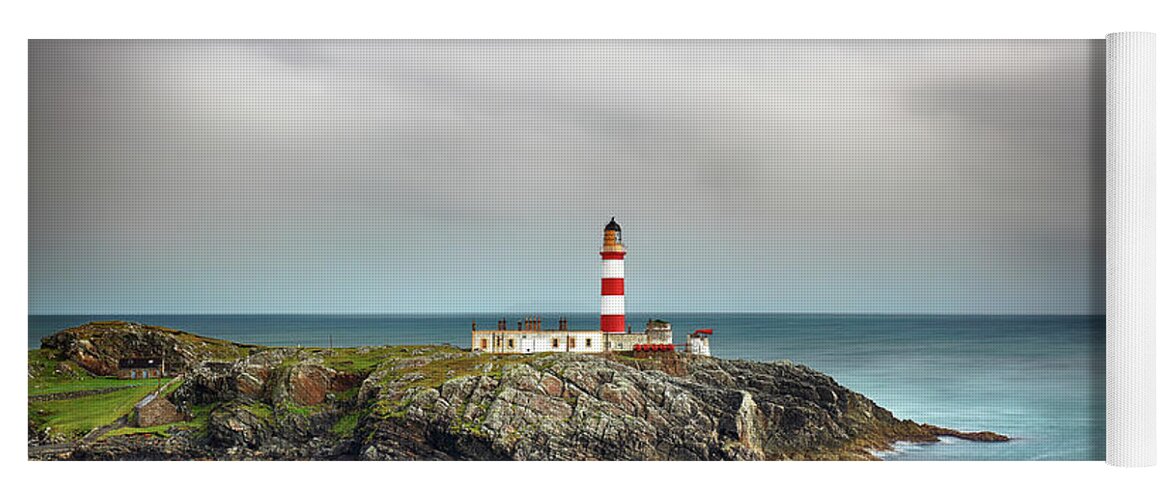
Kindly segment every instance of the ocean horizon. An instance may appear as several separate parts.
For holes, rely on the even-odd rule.
[[[947,439],[935,444],[901,444],[879,456],[888,460],[1105,460],[1105,315],[973,315],[737,313],[628,313],[628,325],[639,330],[648,319],[659,318],[673,323],[676,344],[694,329],[713,328],[712,354],[719,357],[768,362],[786,360],[810,366],[835,378],[841,384],[868,397],[900,417],[962,430],[988,430],[1012,436],[1009,443],[978,443]],[[397,344],[448,344],[468,348],[473,320],[486,330],[503,316],[512,324],[525,315],[459,313],[453,314],[129,314],[28,315],[28,349],[38,348],[42,337],[91,321],[124,320],[169,327],[241,343],[276,346],[324,346],[345,347]],[[541,313],[549,329],[564,315],[571,329],[585,330],[598,328],[598,313]]]

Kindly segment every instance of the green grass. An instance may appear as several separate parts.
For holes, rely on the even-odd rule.
[[[92,377],[72,380],[61,380],[29,379],[28,384],[28,392],[29,396],[112,388],[124,388],[144,386],[152,388],[158,387],[159,379],[141,380],[126,380],[109,377]],[[167,378],[162,381],[166,383]]]
[[[169,436],[172,429],[178,424],[164,424],[162,425],[144,428],[132,427],[123,427],[106,433],[103,437],[110,437],[124,435],[147,434],[151,434],[164,437]]]
[[[357,426],[358,422],[362,416],[364,412],[353,412],[342,416],[331,428],[331,432],[342,437],[348,437],[352,436]]]
[[[280,407],[284,412],[305,416],[309,416],[322,410],[319,405],[315,406],[305,406],[290,402],[285,402],[280,405]]]
[[[156,388],[155,383],[144,386],[132,387],[108,393],[54,401],[29,401],[28,406],[28,417],[40,428],[48,427],[52,433],[70,437],[78,437],[96,428],[106,425],[131,412],[136,403]]]
[[[56,359],[57,351],[50,349],[34,349],[29,351],[27,356],[30,372],[39,378],[54,376],[53,372],[60,361]]]
[[[362,374],[367,374],[373,371],[376,366],[386,359],[400,354],[399,349],[388,347],[371,348],[366,352],[359,352],[359,349],[334,349],[331,354],[324,358],[326,366],[335,370],[347,373]]]
[[[357,396],[360,391],[361,387],[360,385],[356,385],[337,394],[336,399],[340,402],[344,402],[353,401]]]
[[[39,428],[48,427],[53,434],[77,438],[93,429],[110,423],[131,412],[136,403],[160,385],[168,383],[171,379],[130,380],[93,376],[70,361],[58,359],[58,352],[48,349],[28,350],[29,371],[34,376],[28,379],[28,395],[33,396],[103,389],[119,389],[111,392],[53,401],[29,401],[27,406],[28,416]],[[58,373],[59,366],[67,369]]]
[[[421,351],[420,355],[443,353],[451,353],[462,352],[458,348],[446,346],[384,346],[378,347],[360,349],[356,348],[338,348],[331,350],[317,348],[312,351],[328,352],[324,359],[325,366],[341,372],[362,375],[369,375],[379,364],[388,359],[397,359],[411,356],[415,353]]]
[[[431,361],[423,366],[407,368],[400,372],[404,374],[419,374],[423,377],[408,383],[407,388],[416,387],[437,388],[447,381],[456,378],[482,374],[483,360],[472,357],[456,357],[458,358]],[[498,366],[502,364],[503,359],[493,359]]]
[[[251,403],[253,404],[243,405],[242,407],[257,417],[265,421],[272,421],[273,417],[273,410],[269,405],[262,403]]]
[[[160,395],[160,397],[167,398],[184,384],[181,383],[173,383],[165,388]],[[163,383],[164,385],[168,383],[174,379],[164,379],[165,380]]]
[[[411,402],[409,398],[392,400],[382,399],[378,399],[371,405],[370,410],[372,414],[382,418],[401,418],[406,416]]]
[[[499,377],[511,367],[521,364],[538,364],[553,353],[540,353],[525,355],[516,354],[487,356],[474,356],[466,354],[445,359],[436,359],[420,366],[410,366],[395,370],[389,380],[411,379],[401,389],[408,390],[414,388],[437,388],[450,380],[462,377],[483,375],[493,377]],[[491,365],[491,371],[485,371]]]
[[[72,361],[61,359],[57,351],[50,349],[35,349],[28,351],[27,357],[29,374],[33,377],[29,379],[30,390],[34,382],[45,385],[95,378],[95,377]]]

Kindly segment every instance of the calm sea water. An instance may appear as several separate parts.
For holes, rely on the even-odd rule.
[[[937,444],[900,446],[882,457],[889,460],[1105,460],[1105,316],[946,316],[754,314],[629,314],[630,325],[641,325],[651,316],[673,322],[678,344],[685,333],[697,328],[713,328],[712,353],[720,357],[768,361],[788,359],[827,373],[845,386],[864,394],[899,417],[964,430],[992,430],[1017,438],[1009,443],[972,443],[949,439]],[[492,328],[498,318],[488,315],[401,316],[364,315],[218,315],[29,316],[29,349],[38,347],[40,337],[92,320],[123,319],[170,327],[237,342],[281,346],[341,346],[448,343],[468,347],[471,321]],[[596,328],[597,315],[569,314],[570,328]],[[549,327],[555,327],[558,314],[544,314]]]

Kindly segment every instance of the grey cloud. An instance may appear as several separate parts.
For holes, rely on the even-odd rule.
[[[30,42],[30,292],[33,311],[325,310],[331,303],[371,312],[495,309],[552,295],[551,307],[591,311],[593,281],[553,288],[549,274],[592,278],[598,221],[618,214],[644,261],[634,261],[648,293],[632,306],[650,309],[716,309],[969,312],[1102,312],[1102,42],[1076,41],[39,41]],[[693,284],[701,279],[737,293],[734,300],[708,296]],[[501,297],[467,292],[506,280],[512,288]],[[118,283],[121,293],[90,297],[103,283]],[[434,300],[403,296],[407,287],[423,287]],[[237,301],[222,299],[214,290],[237,290]],[[940,299],[922,294],[923,288],[947,289]]]

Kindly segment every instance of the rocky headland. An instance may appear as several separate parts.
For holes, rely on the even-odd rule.
[[[869,460],[898,441],[931,442],[942,436],[993,442],[1009,439],[993,432],[964,432],[901,419],[814,369],[787,362],[763,363],[660,352],[645,357],[552,353],[532,355],[486,355],[447,346],[393,346],[338,349],[247,346],[164,328],[112,321],[65,330],[43,340],[43,349],[30,352],[30,386],[34,380],[106,375],[120,358],[166,354],[168,365],[183,376],[163,394],[187,419],[174,425],[139,429],[120,426],[102,435],[55,435],[45,410],[29,406],[29,458],[40,459],[111,460],[144,459],[597,460]]]

